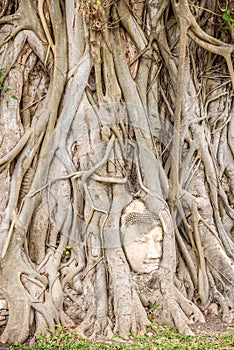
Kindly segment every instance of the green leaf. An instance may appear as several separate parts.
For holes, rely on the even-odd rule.
[[[73,247],[69,246],[66,246],[66,249],[71,249]]]
[[[232,20],[231,19],[231,18],[230,14],[226,11],[227,12],[224,12],[222,16],[223,20],[228,21]]]
[[[7,99],[6,104],[7,109],[9,106],[9,101]]]
[[[65,253],[66,255],[70,255],[70,251],[67,250]]]
[[[0,90],[4,89],[3,88],[3,84],[1,82],[0,84]]]
[[[4,91],[7,93],[11,91],[11,89],[10,88],[6,88]]]
[[[230,27],[229,25],[225,25],[223,28],[227,30],[231,28]]]
[[[18,97],[14,95],[12,95],[11,98],[15,100],[18,100]]]
[[[3,76],[3,71],[4,70],[0,69],[0,80]]]

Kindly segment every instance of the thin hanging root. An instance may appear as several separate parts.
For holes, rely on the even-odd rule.
[[[140,52],[144,50],[147,46],[147,39],[144,32],[143,33],[142,29],[135,19],[132,15],[128,6],[126,2],[122,0],[121,0],[118,5],[119,6],[116,6],[121,22],[123,26],[126,30],[130,36],[137,48]]]
[[[39,300],[42,295],[46,291],[46,287],[41,281],[37,280],[34,278],[30,277],[27,275],[22,273],[21,276],[23,275],[24,278],[34,284],[38,286],[41,290],[41,291],[38,296],[35,297],[37,298],[32,301],[35,302],[38,300],[38,302],[42,302]],[[30,295],[27,291],[27,289],[26,292],[27,292],[29,296]],[[31,296],[30,297],[31,299]]]
[[[233,45],[229,44],[227,44],[216,38],[211,36],[201,29],[201,28],[196,21],[190,10],[188,2],[188,0],[180,0],[181,6],[182,11],[183,9],[183,16],[187,19],[190,24],[190,29],[189,34],[190,36],[191,31],[196,35],[197,39],[201,39],[204,45],[209,45],[207,46],[212,47],[216,50],[215,54],[216,53],[220,55],[223,55],[223,53],[231,55],[233,51]],[[209,51],[211,51],[206,47],[204,48]]]
[[[199,219],[209,230],[214,236],[218,241],[220,245],[221,247],[222,245],[222,243],[217,233],[206,221],[201,215],[199,215]]]
[[[232,83],[233,91],[234,89],[234,71],[232,62],[231,53],[230,54],[226,54],[222,56],[225,58],[228,68]]]
[[[3,248],[1,256],[0,261],[4,259],[5,256],[9,246],[13,232],[14,226],[15,223],[12,221],[7,237],[6,241]]]
[[[45,59],[44,63],[45,67],[46,67],[49,55],[51,47],[49,44],[48,46]]]
[[[79,266],[69,272],[64,278],[61,283],[63,289],[65,287],[67,283],[70,283],[71,285],[71,282],[75,276],[83,270],[83,266],[81,267]]]
[[[168,99],[160,83],[159,82],[160,91],[164,100],[164,101],[166,105],[173,120],[174,120],[174,113],[169,101],[168,100]]]
[[[106,149],[105,154],[102,160],[94,166],[94,167],[87,171],[85,173],[82,177],[83,188],[90,203],[92,208],[89,218],[86,225],[86,231],[88,227],[88,226],[92,219],[93,215],[95,211],[98,212],[105,214],[105,218],[102,224],[101,230],[101,234],[102,244],[103,242],[103,229],[107,219],[108,219],[109,213],[106,211],[95,207],[90,193],[88,188],[87,181],[89,177],[96,176],[98,175],[94,174],[97,170],[107,162],[113,147],[115,139],[115,135],[113,133],[108,143]],[[117,178],[114,183],[119,183],[117,182],[116,182]],[[86,252],[86,257],[87,255],[87,250]],[[86,246],[87,248],[87,243]]]
[[[130,143],[133,148],[134,148],[134,152],[136,165],[137,176],[139,183],[140,186],[143,191],[158,199],[167,207],[168,207],[167,203],[163,198],[162,196],[161,196],[155,191],[145,186],[143,182],[140,167],[140,163],[139,156],[138,152],[137,145],[136,145],[129,141],[129,145]]]
[[[87,221],[86,228],[86,232],[95,212],[99,212],[105,215],[103,222],[100,229],[101,235],[100,233],[101,239],[101,245],[103,250],[104,244],[103,235],[103,231],[107,220],[109,216],[109,215],[108,211],[103,210],[95,207],[92,199],[87,186],[85,183],[84,187],[86,194],[89,199],[91,206],[91,212],[89,217]],[[87,256],[87,247],[88,245],[86,240],[85,248],[86,258]],[[104,250],[103,252],[103,256],[102,259],[104,256]],[[87,240],[87,237],[86,238]]]
[[[194,204],[192,210],[192,219],[194,231],[194,236],[200,265],[198,273],[198,289],[201,299],[203,303],[206,303],[209,297],[209,284],[206,271],[206,265],[203,248],[201,243],[198,223],[199,225],[199,215],[196,204]]]
[[[46,97],[46,94],[43,95],[43,96],[31,103],[22,109],[21,108],[20,113],[24,112],[26,110],[42,100]]]
[[[180,12],[179,19],[180,23],[184,22],[184,32],[186,31],[193,41],[206,50],[213,53],[224,57],[226,61],[231,79],[233,88],[234,90],[234,73],[231,56],[234,49],[233,45],[227,44],[217,39],[212,37],[202,30],[196,21],[189,8],[188,1],[184,0],[179,2],[179,7],[176,2],[174,3],[175,9],[180,7]],[[178,74],[179,72],[180,64],[181,60],[179,54],[179,63]]]
[[[190,242],[194,250],[196,250],[196,248],[194,240],[192,233],[192,228],[189,224],[186,218],[186,216],[182,205],[180,200],[177,201],[177,206],[180,216],[182,219],[184,225],[188,234],[188,236],[190,240]]]
[[[127,182],[127,178],[110,177],[108,177],[100,176],[95,174],[91,176],[92,179],[98,182],[104,183],[121,184],[125,184]]]
[[[85,278],[91,270],[93,270],[104,258],[104,256],[103,256],[99,259],[97,259],[99,260],[88,269],[89,270],[84,271],[84,273],[81,277],[81,280],[84,280]]]
[[[182,104],[183,96],[184,76],[184,72],[186,53],[187,41],[186,43],[187,34],[190,24],[187,19],[187,18],[183,16],[184,10],[183,5],[178,5],[175,1],[174,6],[177,11],[182,11],[182,15],[179,18],[180,33],[178,65],[177,80],[176,94],[177,96],[175,104],[174,121],[174,130],[172,146],[171,155],[171,171],[170,176],[171,186],[170,197],[171,209],[173,209],[176,199],[179,194],[179,178],[180,156],[180,141],[181,122]]]
[[[9,0],[3,0],[1,6],[2,4],[2,9],[0,13],[0,18],[4,16],[6,10],[9,2]]]
[[[2,167],[3,165],[5,166],[9,164],[20,152],[26,144],[30,137],[32,133],[32,130],[29,130],[25,132],[25,133],[21,138],[17,145],[6,155],[4,157],[0,158],[0,171],[2,171]]]
[[[178,229],[179,228],[175,228],[175,234],[177,242],[178,245],[181,251],[186,264],[191,275],[191,278],[193,283],[196,288],[198,283],[197,280],[197,271],[194,264],[192,259],[188,251],[182,238]]]
[[[40,192],[48,187],[51,187],[55,182],[64,180],[71,179],[73,180],[82,176],[87,172],[83,171],[79,171],[60,177],[56,178],[52,180],[43,186],[36,190],[32,192],[30,192],[25,196],[28,197],[32,197],[39,193]]]
[[[19,220],[17,215],[14,212],[13,217],[8,233],[7,238],[4,245],[0,259],[0,261],[4,259],[5,257],[10,244],[13,232],[15,225],[17,225],[22,231],[23,227],[22,224]]]
[[[38,5],[38,13],[41,20],[42,25],[45,32],[46,36],[47,39],[49,44],[47,54],[45,59],[45,63],[44,63],[46,66],[47,57],[49,53],[48,52],[50,48],[51,48],[55,56],[55,44],[54,44],[50,34],[49,28],[48,28],[44,14],[43,9],[44,0],[39,0]]]
[[[227,57],[231,55],[233,51],[233,47],[220,41],[219,40],[218,45],[207,42],[204,40],[202,39],[206,37],[206,33],[202,31],[202,35],[200,37],[197,30],[194,30],[194,27],[190,27],[192,28],[188,31],[188,34],[194,42],[195,42],[206,50],[215,54],[222,56],[226,59],[227,59]]]
[[[234,90],[234,72],[232,64],[231,56],[233,52],[234,48],[231,48],[227,46],[229,45],[215,46],[204,41],[195,35],[193,31],[189,30],[188,33],[188,34],[195,43],[203,48],[208,51],[218,55],[223,56],[226,61],[229,71],[233,88]]]
[[[45,38],[43,30],[41,24],[33,6],[31,2],[31,0],[24,0],[19,3],[19,8],[18,6],[17,12],[12,15],[4,16],[0,18],[0,24],[6,24],[4,23],[12,24],[13,28],[11,34],[4,40],[0,43],[0,47],[8,42],[13,38],[20,32],[26,29],[29,30],[33,31],[41,41],[43,43],[45,43]]]
[[[105,154],[102,160],[95,165],[94,167],[87,171],[85,173],[82,177],[82,183],[84,184],[91,175],[93,175],[96,171],[97,170],[107,162],[114,144],[115,139],[115,135],[113,133],[107,145]]]

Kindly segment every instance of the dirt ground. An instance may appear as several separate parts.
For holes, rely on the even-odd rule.
[[[234,332],[234,324],[228,324],[222,321],[221,317],[209,314],[207,314],[206,316],[205,314],[206,323],[200,323],[198,322],[191,325],[190,326],[194,333],[198,335],[207,335],[214,336],[221,333],[226,332]]]

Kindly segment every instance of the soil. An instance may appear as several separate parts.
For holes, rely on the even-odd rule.
[[[223,322],[220,316],[216,316],[211,314],[206,314],[205,317],[206,322],[204,323],[200,323],[198,322],[191,325],[190,326],[190,327],[195,334],[196,335],[206,335],[215,336],[221,333],[226,332],[234,332],[234,324],[230,324]]]

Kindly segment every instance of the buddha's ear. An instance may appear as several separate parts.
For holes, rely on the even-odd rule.
[[[161,222],[163,229],[164,233],[168,234],[171,238],[173,231],[173,222],[170,213],[168,209],[164,207],[163,209],[159,211],[159,218]]]

